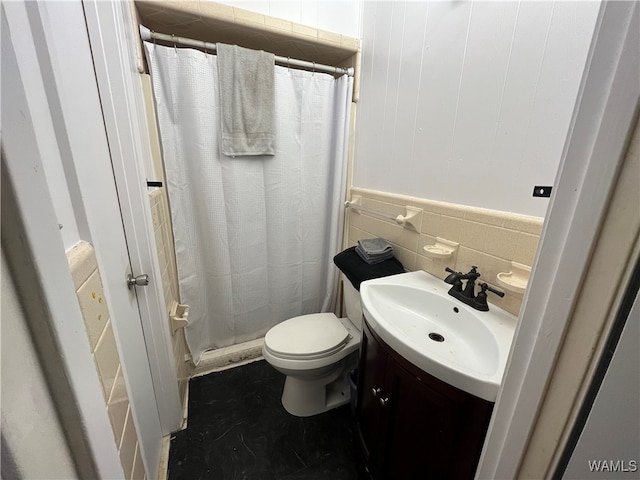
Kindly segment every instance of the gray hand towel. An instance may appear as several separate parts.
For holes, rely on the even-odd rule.
[[[217,43],[217,61],[221,119],[221,150],[224,155],[232,156],[253,155],[275,155],[275,129],[274,112],[275,108],[274,89],[274,54],[248,49],[237,46]]]
[[[356,245],[355,251],[359,257],[369,265],[374,265],[382,262],[394,257],[393,251],[388,251],[387,253],[376,255],[368,255],[363,251],[361,250],[359,245]]]

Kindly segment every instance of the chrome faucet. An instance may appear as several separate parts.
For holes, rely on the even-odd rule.
[[[452,285],[448,293],[455,298],[477,310],[482,311],[488,311],[489,307],[487,303],[487,290],[503,298],[505,293],[492,288],[486,283],[479,284],[480,290],[476,296],[475,291],[476,281],[481,275],[477,270],[477,266],[472,266],[471,270],[467,273],[457,272],[447,267],[445,270],[450,273],[445,279],[445,283]],[[463,290],[462,284],[462,280],[467,280]]]

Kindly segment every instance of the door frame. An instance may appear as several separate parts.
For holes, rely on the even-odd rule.
[[[46,162],[26,153],[5,159],[17,200],[20,218],[28,227],[22,242],[29,251],[25,255],[33,261],[44,292],[42,308],[52,314],[52,338],[66,340],[58,345],[65,372],[78,399],[77,405],[69,401],[59,408],[79,411],[83,439],[89,446],[102,478],[120,478],[122,471],[101,388],[95,389],[91,379],[96,375],[82,319],[71,280],[65,254],[66,243],[60,241],[60,228],[76,227],[78,238],[93,244],[113,327],[146,474],[150,478],[157,477],[163,433],[157,402],[175,389],[176,423],[181,421],[176,377],[164,390],[154,385],[150,361],[153,350],[148,355],[138,303],[126,285],[126,276],[131,269],[110,150],[116,148],[108,143],[102,109],[82,2],[4,2],[1,9],[10,12],[10,35],[18,56],[29,111],[36,134],[38,152]],[[57,221],[63,196],[68,199],[70,213],[59,227]],[[169,327],[165,311],[153,319],[156,325]],[[149,209],[148,197],[129,208]],[[20,285],[21,295],[32,295],[25,285]],[[64,380],[52,378],[52,389]],[[121,2],[104,2],[105,6]],[[46,169],[52,164],[55,171]]]
[[[128,2],[107,2],[96,0],[82,0],[93,58],[97,85],[100,97],[113,170],[133,274],[148,273],[152,282],[145,288],[138,288],[136,293],[138,300],[147,353],[153,381],[162,432],[164,436],[178,429],[182,422],[182,408],[168,317],[147,186],[146,165],[152,165],[152,156],[142,86],[133,52],[136,48],[134,22]]]
[[[555,183],[553,197],[548,211],[531,275],[530,284],[524,297],[510,355],[478,469],[475,478],[517,478],[522,460],[527,452],[529,438],[536,425],[538,411],[544,400],[546,388],[558,355],[563,346],[563,338],[590,262],[592,249],[598,235],[623,157],[629,132],[632,127],[640,96],[637,22],[640,8],[636,2],[602,2],[600,9],[577,101]]]
[[[7,263],[33,344],[67,444],[73,461],[76,475],[81,478],[123,478],[123,472],[106,408],[101,384],[91,356],[91,349],[65,253],[65,247],[58,222],[62,221],[72,231],[74,226],[67,223],[73,216],[62,218],[55,210],[50,173],[44,164],[56,161],[59,154],[51,124],[41,72],[36,57],[32,31],[24,2],[3,2],[1,6],[2,56],[2,111],[3,135],[1,168],[2,242],[3,260]],[[18,366],[3,368],[20,368],[24,358],[11,358]],[[3,430],[3,462],[5,437],[12,434]]]
[[[42,358],[48,381],[80,475],[84,478],[124,478],[123,471],[103,392],[98,378],[65,252],[82,239],[93,244],[113,327],[135,427],[146,473],[151,478],[157,475],[162,439],[160,424],[137,304],[126,286],[126,274],[130,267],[97,88],[82,6],[79,1],[51,3],[22,1],[2,3],[3,20],[16,56],[20,78],[15,97],[24,92],[26,106],[14,108],[3,105],[3,115],[10,114],[3,133],[7,134],[3,147],[3,183],[10,182],[14,209],[3,202],[3,238],[13,275],[22,275],[16,284],[24,304],[32,309],[28,314],[32,335]],[[17,130],[23,123],[22,131],[34,130],[30,138]],[[70,237],[61,234],[61,229],[76,232]],[[66,216],[59,215],[62,207],[68,211]]]

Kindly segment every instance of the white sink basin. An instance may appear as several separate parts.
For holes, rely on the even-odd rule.
[[[477,311],[448,295],[450,285],[423,271],[417,271],[362,282],[360,291],[364,315],[372,329],[391,347],[411,363],[437,378],[464,391],[489,401],[495,401],[498,388],[501,383],[516,324],[516,317],[491,304],[489,313]]]

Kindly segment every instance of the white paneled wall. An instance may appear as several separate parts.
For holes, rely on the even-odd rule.
[[[255,1],[247,0],[220,0],[221,3],[294,22],[312,27],[360,39],[362,0],[279,0],[259,0]]]
[[[599,7],[599,2],[488,2],[454,1],[426,2],[383,2],[365,1],[363,5],[361,95],[357,114],[354,186],[442,201],[543,217],[549,200],[532,197],[533,185],[553,185],[573,111]]]

